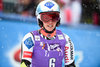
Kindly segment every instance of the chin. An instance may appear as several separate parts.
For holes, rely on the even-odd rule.
[[[53,30],[49,30],[47,31],[51,31]]]
[[[51,31],[55,28],[54,27],[48,28],[49,27],[45,28],[46,30]]]

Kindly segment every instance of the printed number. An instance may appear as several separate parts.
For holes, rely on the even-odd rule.
[[[49,63],[49,67],[55,67],[55,65],[56,59],[54,58],[50,58]]]

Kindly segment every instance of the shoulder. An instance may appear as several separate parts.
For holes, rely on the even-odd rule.
[[[65,38],[67,42],[67,44],[69,44],[73,46],[74,45],[71,39],[67,34],[63,33]]]
[[[70,39],[70,38],[67,34],[63,33],[64,36],[67,41],[71,40]]]
[[[57,29],[57,33],[61,33],[65,36],[63,37],[69,38],[69,36],[68,35],[64,33],[60,30]]]
[[[67,39],[70,38],[67,34],[63,33],[66,39],[67,37]]]
[[[33,40],[33,36],[31,32],[27,33],[24,37],[22,41],[24,41],[28,39],[29,39]]]
[[[67,41],[71,38],[66,34],[61,31],[61,30],[57,30],[57,34],[59,34],[59,33],[64,35],[64,36]]]

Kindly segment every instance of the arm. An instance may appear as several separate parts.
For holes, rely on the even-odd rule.
[[[34,45],[33,35],[30,33],[29,33],[25,35],[22,41],[21,46],[21,67],[30,67],[32,59],[32,56]]]
[[[65,51],[65,67],[75,67],[74,58],[74,46],[72,42],[68,36],[66,34],[65,36],[66,40]]]

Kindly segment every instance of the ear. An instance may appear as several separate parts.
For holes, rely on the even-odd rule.
[[[38,25],[41,27],[43,27],[43,23],[39,18],[38,20]]]

